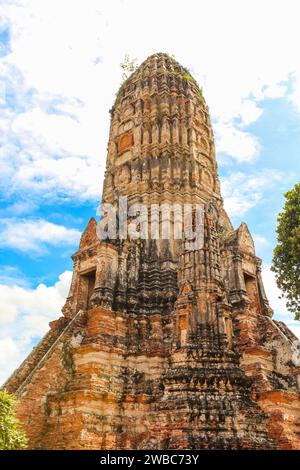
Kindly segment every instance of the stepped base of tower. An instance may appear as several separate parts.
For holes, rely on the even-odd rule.
[[[29,448],[40,449],[264,449],[272,448],[285,449],[299,449],[300,402],[298,393],[282,390],[273,390],[270,382],[273,371],[265,364],[266,352],[257,348],[246,352],[241,368],[238,355],[232,352],[211,347],[212,333],[206,332],[206,348],[192,346],[185,342],[184,346],[173,347],[172,341],[176,312],[163,319],[158,316],[151,321],[145,317],[132,317],[120,312],[114,312],[101,308],[95,308],[82,313],[67,332],[65,324],[57,323],[52,326],[63,336],[49,359],[38,367],[29,384],[24,387],[16,381],[6,385],[11,391],[19,385],[19,405],[18,414],[29,437]],[[265,383],[263,392],[254,391],[263,379]]]
[[[70,294],[63,309],[64,316],[50,323],[51,329],[4,386],[19,397],[18,415],[29,438],[30,449],[300,449],[299,353],[296,338],[283,323],[274,321],[264,293],[260,272],[260,260],[256,258],[247,227],[243,225],[224,240],[220,248],[222,263],[229,273],[225,282],[214,276],[214,258],[209,258],[210,244],[200,252],[184,252],[176,263],[165,263],[165,272],[152,265],[140,268],[147,272],[147,285],[127,291],[127,305],[121,289],[112,297],[110,289],[101,281],[106,265],[110,281],[116,271],[114,267],[118,258],[119,270],[124,268],[122,257],[124,249],[100,242],[95,235],[95,222],[90,222],[75,256],[76,262]],[[134,246],[133,258],[147,261],[147,246]],[[176,296],[171,267],[178,266],[178,288]],[[112,304],[117,301],[123,305],[125,311],[115,310]],[[211,226],[208,239],[215,239],[215,228]],[[169,281],[162,283],[160,275]]]

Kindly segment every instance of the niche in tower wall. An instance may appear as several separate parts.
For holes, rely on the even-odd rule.
[[[96,277],[96,269],[92,269],[87,272],[80,274],[79,287],[80,293],[79,302],[80,300],[80,305],[78,305],[78,307],[85,310],[90,308],[90,300],[94,290]]]
[[[258,288],[257,280],[254,276],[244,272],[244,278],[245,286],[248,298],[249,298],[250,304],[249,306],[252,311],[258,314],[260,314],[259,313],[261,309],[259,293]]]
[[[118,151],[121,152],[122,152],[133,145],[133,134],[128,132],[121,136],[118,143]]]

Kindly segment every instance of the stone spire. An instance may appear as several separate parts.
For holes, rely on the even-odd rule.
[[[186,204],[213,204],[218,214],[218,221],[225,227],[232,228],[230,222],[226,219],[221,199],[213,135],[208,108],[202,95],[202,91],[188,71],[166,54],[155,54],[147,59],[121,86],[111,113],[111,124],[108,148],[108,153],[102,201],[118,207],[119,197],[127,197],[128,205],[141,204],[147,207],[158,205],[161,209],[165,204],[182,206]],[[130,274],[130,279],[125,288],[123,276],[121,282],[116,279],[116,291],[114,297],[114,309],[147,313],[167,313],[173,309],[178,290],[177,273],[179,256],[182,250],[182,244],[176,240],[151,240],[151,229],[149,225],[149,240],[139,243],[122,243],[123,262],[122,268]],[[174,214],[170,214],[171,234],[173,234]],[[99,303],[104,298],[101,291],[99,298]],[[92,300],[96,302],[96,292]]]
[[[105,202],[115,202],[119,194],[127,195],[134,200],[139,197],[146,202],[149,195],[167,200],[185,193],[187,200],[195,197],[204,202],[213,198],[221,200],[213,136],[209,113],[201,90],[189,72],[166,54],[155,54],[147,59],[121,86],[111,113],[111,125],[108,149],[107,169],[105,179],[103,198]]]
[[[300,421],[299,382],[299,359],[295,337],[284,324],[273,320],[261,277],[261,260],[256,257],[252,238],[245,224],[234,230],[224,210],[220,190],[212,129],[208,109],[199,87],[188,71],[166,54],[155,54],[147,59],[121,86],[112,109],[107,161],[102,202],[111,205],[118,214],[116,225],[120,229],[120,205],[125,197],[129,208],[142,204],[146,211],[143,221],[148,220],[152,210],[159,229],[163,226],[162,216],[168,204],[180,209],[167,213],[166,220],[170,222],[170,237],[153,237],[151,224],[146,225],[146,236],[137,240],[125,235],[100,239],[95,219],[91,219],[82,237],[78,251],[73,255],[74,271],[70,291],[60,319],[51,323],[51,329],[5,385],[20,398],[19,416],[26,427],[32,448],[89,449],[177,449],[300,448],[298,429]],[[188,248],[186,238],[175,237],[173,229],[184,205],[203,206],[202,245]],[[199,228],[200,221],[192,214],[191,222],[185,222],[185,229]]]

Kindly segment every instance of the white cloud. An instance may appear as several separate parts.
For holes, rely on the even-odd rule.
[[[222,152],[235,157],[235,159],[241,162],[247,162],[252,161],[259,153],[260,147],[256,137],[235,127],[232,122],[225,122],[219,121],[214,126],[216,138],[216,148],[217,152]]]
[[[17,284],[11,285],[0,284],[1,299],[0,314],[0,320],[1,324],[5,324],[15,322],[18,316],[22,315],[26,315],[26,323],[33,316],[39,316],[43,322],[32,323],[31,327],[35,334],[40,335],[45,329],[47,318],[51,319],[59,311],[62,301],[66,295],[66,291],[69,285],[71,275],[71,271],[66,271],[59,276],[59,281],[53,286],[48,287],[44,284],[39,284],[34,290],[28,287],[24,287]]]
[[[269,241],[263,236],[258,234],[256,234],[252,235],[256,248],[257,247],[262,248],[267,246],[269,245]]]
[[[285,96],[287,92],[287,87],[283,85],[277,84],[272,84],[274,85],[267,86],[263,91],[263,97],[266,98],[280,98]]]
[[[33,212],[34,212],[35,208],[36,210],[37,204],[30,200],[24,200],[20,198],[21,199],[11,204],[7,205],[7,207],[0,209],[0,215],[1,217],[10,216],[19,216]]]
[[[289,97],[290,97],[291,102],[292,102],[300,114],[300,64],[298,67],[297,73],[296,71],[293,75],[293,82],[294,88],[292,92]]]
[[[263,111],[261,108],[259,108],[255,102],[249,99],[246,99],[242,101],[241,105],[240,114],[241,124],[245,126],[246,126],[254,122],[262,115]]]
[[[240,98],[240,102],[236,104],[236,108],[228,108],[231,112],[227,110],[217,117],[214,127],[216,142],[216,148],[217,152],[222,152],[232,157],[239,162],[251,162],[260,154],[260,145],[256,137],[252,134],[244,130],[245,127],[256,121],[261,115],[263,111],[254,100]]]
[[[10,248],[16,250],[24,251],[32,253],[40,253],[46,250],[47,245],[72,245],[78,243],[80,237],[80,233],[77,229],[69,228],[49,222],[43,219],[30,220],[8,219],[0,219],[0,239],[1,247]]]
[[[20,351],[17,344],[11,337],[0,339],[0,386],[4,381],[7,377],[8,373],[11,373],[16,364],[20,357]]]
[[[17,267],[8,265],[3,265],[1,266],[0,279],[0,284],[3,285],[15,285],[16,283],[20,286],[28,287],[28,282],[24,277],[24,276]]]
[[[30,351],[32,347],[32,340],[45,334],[48,329],[49,322],[59,317],[60,311],[63,305],[69,289],[72,274],[71,271],[66,271],[59,276],[59,280],[53,285],[48,287],[44,284],[40,284],[34,289],[27,287],[23,287],[17,284],[13,285],[0,284],[0,296],[1,300],[0,311],[0,384],[6,379],[21,362]]]
[[[109,122],[108,110],[112,102],[112,92],[101,86],[101,71],[99,65],[95,64],[95,57],[100,54],[99,38],[105,28],[105,18],[99,11],[99,3],[92,1],[90,6],[81,1],[72,6],[72,15],[70,15],[68,2],[44,2],[41,9],[41,2],[30,1],[2,7],[3,11],[12,21],[12,53],[2,60],[3,65],[0,69],[0,77],[5,80],[8,111],[0,114],[2,133],[2,143],[11,142],[3,150],[2,160],[7,175],[0,176],[0,180],[7,192],[23,191],[38,192],[42,197],[55,198],[61,194],[82,199],[98,199],[101,192],[101,180],[100,175],[103,170],[106,154],[106,144]]]
[[[262,235],[258,234],[252,234],[252,237],[254,242],[256,253],[258,256],[263,257],[264,255],[265,250],[270,246],[270,243],[268,239]]]
[[[271,265],[264,265],[262,269],[262,276],[267,297],[269,301],[270,306],[274,311],[274,319],[282,321],[287,325],[296,336],[300,339],[300,323],[294,319],[293,315],[289,312],[286,305],[286,301],[284,297],[282,297],[282,291],[277,287],[276,282],[275,274],[271,270]]]
[[[221,178],[221,182],[222,194],[224,198],[224,203],[226,210],[231,217],[241,217],[250,209],[258,204],[264,195],[264,192],[277,184],[283,180],[283,176],[280,172],[272,170],[265,170],[258,173],[247,174],[242,172],[237,172],[230,174],[230,176]]]
[[[291,317],[287,309],[286,304],[286,299],[282,298],[282,294],[281,290],[277,287],[276,283],[275,274],[271,270],[271,265],[264,265],[262,271],[262,275],[267,296],[269,300],[271,308],[273,309],[276,316],[279,316]]]

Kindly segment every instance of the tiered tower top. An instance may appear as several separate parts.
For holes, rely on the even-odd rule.
[[[143,200],[146,194],[157,192],[165,198],[178,192],[188,194],[191,198],[196,196],[204,203],[213,197],[220,200],[220,194],[215,153],[213,133],[208,109],[201,90],[188,70],[167,54],[159,53],[149,57],[121,86],[111,112],[111,125],[108,149],[107,170],[104,187],[104,202],[114,202],[119,195],[132,196],[138,194]]]

